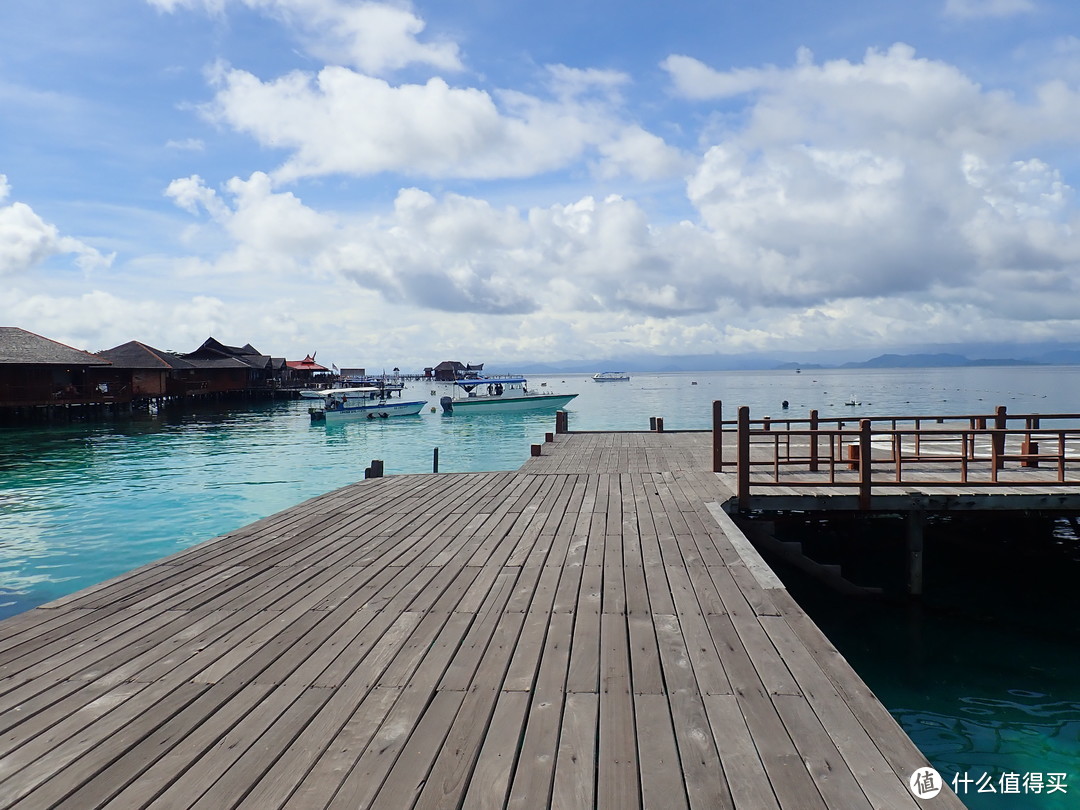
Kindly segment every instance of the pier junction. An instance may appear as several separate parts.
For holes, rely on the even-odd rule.
[[[962,808],[947,787],[932,800],[916,800],[909,781],[929,764],[861,679],[791,597],[736,524],[744,513],[809,511],[900,512],[911,518],[908,589],[917,596],[921,568],[919,518],[935,511],[990,509],[1063,511],[1080,507],[1074,439],[1064,416],[1014,417],[999,409],[987,417],[862,420],[752,420],[744,409],[729,423],[716,402],[713,430],[571,433],[564,414],[527,462],[515,471],[368,478],[0,624],[0,807],[409,808]]]

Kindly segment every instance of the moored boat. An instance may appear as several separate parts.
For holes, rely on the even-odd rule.
[[[400,388],[385,388],[373,386],[350,387],[323,391],[323,402],[321,407],[311,407],[309,411],[312,421],[334,422],[346,419],[357,418],[377,419],[399,416],[410,416],[418,414],[427,403],[423,401],[402,401]],[[391,396],[396,392],[397,398]]]
[[[471,413],[494,413],[543,410],[556,410],[568,404],[578,394],[537,393],[529,390],[526,377],[493,377],[456,380],[453,384],[454,395],[441,396],[440,403],[444,414]]]
[[[606,372],[600,372],[592,376],[593,380],[598,382],[611,381],[630,381],[630,375],[625,372],[608,371]]]

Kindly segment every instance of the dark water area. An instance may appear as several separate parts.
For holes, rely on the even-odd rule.
[[[907,600],[897,593],[904,587],[904,528],[901,520],[795,522],[779,529],[786,539],[807,540],[805,548],[839,563],[857,547],[874,549],[868,564],[843,566],[861,584],[885,585],[893,597],[881,599],[838,595],[804,573],[775,560],[768,559],[796,599],[876,694],[948,783],[956,778],[961,798],[971,808],[1080,808],[1080,541],[1071,520],[1021,516],[931,518],[925,534],[925,591],[922,600]],[[1068,786],[1049,793],[1051,783]],[[1032,792],[1041,778],[1042,792]]]

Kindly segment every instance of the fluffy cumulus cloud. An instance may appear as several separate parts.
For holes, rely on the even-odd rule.
[[[635,125],[619,119],[610,94],[590,95],[586,88],[610,87],[611,77],[560,72],[555,81],[560,98],[548,100],[518,92],[501,92],[497,96],[477,88],[451,86],[443,78],[433,78],[422,84],[396,84],[343,67],[325,67],[316,74],[298,71],[265,82],[249,72],[221,65],[214,71],[215,99],[203,109],[211,120],[246,133],[267,147],[286,149],[292,154],[274,175],[279,182],[337,173],[364,175],[393,172],[415,177],[488,179],[527,177],[572,166],[587,154],[595,155],[604,172],[648,177],[669,176],[686,165],[679,152]]]
[[[11,277],[23,274],[37,267],[51,257],[64,254],[71,255],[76,266],[85,271],[106,267],[111,263],[113,256],[104,256],[95,249],[76,239],[61,235],[55,226],[46,222],[25,203],[15,202],[4,205],[11,193],[11,188],[5,175],[0,174],[0,277]]]
[[[1048,139],[1073,140],[1077,118],[1056,96],[1074,94],[1070,88],[1047,85],[1029,105],[1002,93],[985,91],[951,65],[919,58],[906,45],[869,53],[861,64],[843,60],[818,64],[804,51],[792,68],[723,73],[684,56],[664,62],[679,93],[695,100],[745,98],[745,124],[727,131],[706,152],[686,188],[712,237],[722,242],[732,261],[748,271],[731,289],[743,299],[811,307],[840,299],[897,296],[937,297],[950,289],[979,288],[991,275],[1007,288],[1022,289],[1038,274],[1051,274],[1072,288],[1078,264],[1077,218],[1072,191],[1055,168],[1034,157],[1023,157]]]
[[[266,174],[257,173],[247,180],[233,179],[219,192],[196,176],[173,181],[166,193],[179,207],[205,217],[229,237],[233,247],[205,271],[216,275],[272,271],[349,283],[380,294],[388,302],[442,311],[521,315],[549,309],[590,312],[624,312],[664,316],[706,311],[714,308],[720,278],[698,273],[701,262],[716,263],[720,255],[709,233],[687,224],[655,229],[637,204],[615,196],[600,201],[587,196],[575,203],[521,211],[496,207],[481,199],[454,194],[437,197],[416,187],[401,190],[389,214],[373,218],[347,217],[317,212],[289,192],[274,191]]]

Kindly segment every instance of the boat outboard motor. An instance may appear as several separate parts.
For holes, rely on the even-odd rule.
[[[453,398],[450,396],[442,396],[440,400],[440,404],[443,410],[443,414],[451,414],[453,411]]]

